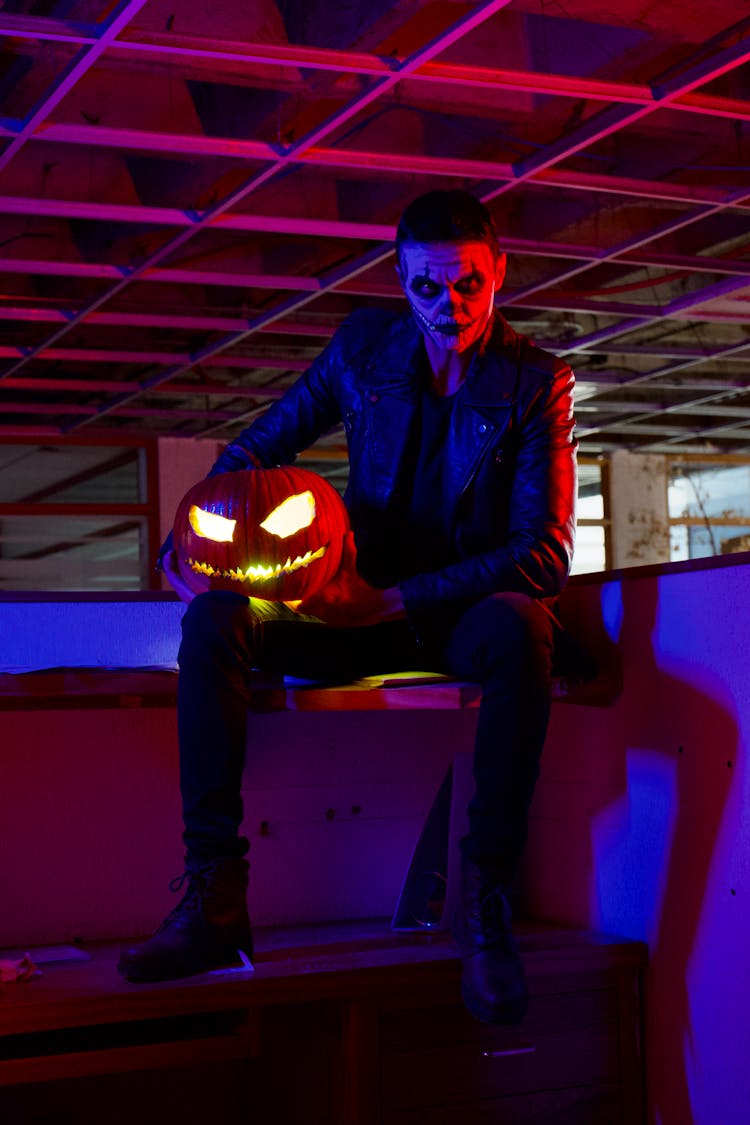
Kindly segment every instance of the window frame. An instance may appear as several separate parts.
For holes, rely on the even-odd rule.
[[[5,434],[0,437],[0,446],[8,445],[79,447],[103,447],[142,450],[145,462],[145,502],[137,503],[66,502],[55,503],[33,502],[0,502],[0,519],[16,516],[119,516],[146,519],[147,556],[145,571],[148,582],[147,588],[140,587],[141,592],[156,592],[161,590],[160,576],[150,564],[159,547],[159,505],[158,450],[156,437],[137,437],[117,434],[78,436],[20,434],[16,436]],[[112,595],[121,595],[124,591],[111,589]]]
[[[603,515],[599,518],[587,518],[577,517],[576,522],[577,527],[602,527],[604,534],[604,565],[601,571],[584,571],[578,573],[600,573],[612,569],[613,548],[612,541],[612,523],[610,489],[610,464],[607,457],[594,455],[578,455],[577,460],[577,465],[596,465],[600,468],[601,489],[603,509]]]
[[[734,454],[710,454],[690,453],[678,454],[666,454],[667,464],[667,471],[665,475],[665,486],[668,492],[672,480],[672,476],[675,466],[694,464],[710,469],[711,467],[738,465],[750,467],[750,455]],[[667,519],[670,543],[670,557],[672,550],[672,529],[676,527],[707,527],[705,516],[673,517],[669,514],[669,506],[667,501]],[[747,528],[750,524],[750,515],[744,516],[714,518],[708,517],[711,527],[738,527]],[[686,560],[673,560],[669,561],[697,561],[701,559],[727,557],[721,552],[705,556],[696,556]]]

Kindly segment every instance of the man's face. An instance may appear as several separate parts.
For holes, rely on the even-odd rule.
[[[481,339],[492,313],[495,292],[501,287],[505,271],[505,254],[495,256],[487,243],[476,241],[439,243],[406,243],[401,249],[401,261],[398,271],[402,286],[418,324],[426,338],[439,348],[461,353]]]

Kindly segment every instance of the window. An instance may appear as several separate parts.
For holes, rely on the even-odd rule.
[[[610,527],[608,497],[607,462],[592,459],[578,458],[578,512],[576,543],[572,573],[583,573],[606,570],[610,565]]]
[[[668,491],[668,505],[670,529],[670,557],[672,561],[699,558],[750,550],[750,462],[741,459],[723,458],[712,462],[687,459],[672,461],[669,468]]]
[[[33,444],[0,441],[0,591],[128,591],[157,588],[150,561],[151,545],[157,538],[155,447],[149,442],[73,441],[58,440]]]

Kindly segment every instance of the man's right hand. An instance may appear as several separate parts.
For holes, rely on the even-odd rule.
[[[166,577],[169,583],[184,603],[189,604],[197,594],[187,585],[181,574],[179,569],[177,555],[175,550],[171,550],[164,555],[162,561],[162,571]]]

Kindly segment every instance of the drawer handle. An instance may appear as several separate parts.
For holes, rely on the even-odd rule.
[[[517,1056],[535,1053],[537,1049],[536,1045],[528,1045],[511,1048],[495,1050],[486,1050],[482,1052],[483,1057],[488,1058],[496,1058]]]

